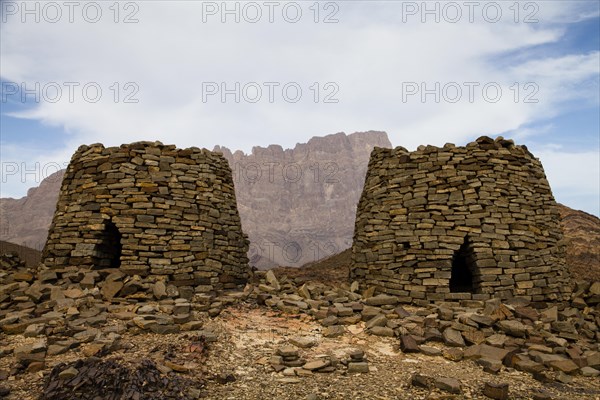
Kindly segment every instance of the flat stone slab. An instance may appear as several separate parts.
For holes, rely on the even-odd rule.
[[[307,370],[314,371],[327,367],[331,365],[331,361],[327,359],[315,359],[317,360],[312,360],[303,365],[302,369],[303,368]]]
[[[444,343],[450,346],[460,347],[464,347],[466,345],[462,336],[460,332],[452,328],[448,328],[443,331],[443,337]]]
[[[291,344],[300,348],[309,348],[314,346],[317,344],[317,340],[315,338],[311,337],[294,337],[289,340]]]
[[[497,400],[507,400],[509,395],[509,387],[508,383],[500,383],[486,382],[484,385],[483,394],[487,397]]]
[[[370,329],[370,333],[377,336],[392,337],[394,336],[394,331],[390,328],[388,327],[376,326]]]
[[[291,357],[296,356],[298,355],[298,351],[295,347],[291,346],[285,346],[277,349],[277,355],[284,357]]]
[[[332,338],[340,336],[344,334],[346,330],[345,330],[344,326],[340,325],[331,325],[333,326],[326,327],[323,331],[323,336],[328,338]]]
[[[369,372],[369,368],[367,363],[365,362],[351,362],[348,364],[348,368],[347,372],[350,373],[367,373]]]
[[[365,299],[365,303],[371,306],[393,305],[397,305],[398,301],[397,297],[383,294],[372,297]]]
[[[420,349],[415,339],[410,335],[402,335],[400,338],[400,349],[405,353],[415,353],[420,351]]]
[[[438,378],[434,378],[434,385],[441,390],[446,391],[450,393],[457,394],[461,394],[461,384],[459,380],[452,378],[440,377]]]
[[[499,321],[497,324],[498,327],[507,334],[516,337],[526,337],[528,331],[528,327],[522,323],[518,321],[514,320],[506,320],[502,321]]]

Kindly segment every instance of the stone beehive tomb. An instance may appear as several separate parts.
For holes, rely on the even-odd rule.
[[[196,292],[208,293],[217,290],[236,287],[245,283],[249,273],[247,256],[248,242],[242,231],[237,208],[231,171],[227,162],[220,154],[197,148],[181,149],[158,142],[140,142],[106,149],[102,144],[80,147],[72,158],[64,177],[56,210],[42,258],[43,264],[52,269],[117,269],[123,274],[145,276],[154,275],[172,285],[194,287]]]
[[[443,147],[423,146],[412,153],[401,147],[393,149],[375,148],[371,155],[363,193],[358,205],[352,253],[351,277],[368,286],[375,286],[379,291],[399,296],[406,302],[421,302],[468,299],[483,300],[493,297],[506,298],[522,296],[534,301],[561,299],[568,291],[562,236],[556,204],[541,164],[524,146],[517,146],[510,140],[482,137],[463,148],[448,144]]]

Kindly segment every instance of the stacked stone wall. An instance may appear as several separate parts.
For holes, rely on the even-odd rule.
[[[375,148],[372,152],[362,195],[358,205],[352,252],[351,277],[382,292],[398,296],[405,302],[424,302],[452,300],[524,297],[535,302],[565,298],[569,292],[568,277],[565,265],[564,246],[558,210],[541,163],[523,146],[517,146],[510,140],[482,137],[464,147],[448,144],[443,147],[423,146],[412,153],[401,147],[393,149]]]
[[[73,156],[64,177],[56,210],[41,261],[51,269],[73,270],[117,268],[123,274],[145,276],[154,275],[171,284],[181,287],[193,287],[196,292],[205,293],[244,285],[249,276],[247,253],[248,241],[241,228],[230,167],[222,155],[198,148],[181,149],[158,142],[138,142],[131,144],[107,148],[100,144],[81,146]]]

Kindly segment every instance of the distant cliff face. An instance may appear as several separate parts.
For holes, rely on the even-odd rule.
[[[55,210],[60,188],[65,170],[61,170],[45,178],[38,187],[34,187],[28,190],[27,196],[19,199],[5,198],[0,198],[0,239],[9,242],[21,245],[38,250],[42,250],[46,240],[48,232]]]
[[[392,147],[386,133],[370,131],[347,135],[340,133],[323,137],[314,137],[305,144],[297,144],[294,149],[283,150],[281,146],[273,145],[266,148],[256,147],[247,155],[239,151],[232,153],[228,148],[216,147],[215,151],[222,151],[233,171],[239,210],[243,228],[250,238],[250,263],[262,269],[276,265],[299,266],[338,253],[351,245],[356,207],[362,188],[370,154],[374,146]]]
[[[563,205],[559,205],[559,210],[561,218],[561,224],[566,242],[566,261],[572,275],[577,279],[596,281],[600,280],[600,219],[590,214],[580,211],[572,209]]]

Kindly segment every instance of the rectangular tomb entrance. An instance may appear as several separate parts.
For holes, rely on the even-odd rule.
[[[110,220],[106,220],[103,225],[104,229],[99,232],[99,242],[96,246],[95,260],[93,264],[94,268],[119,268],[121,264],[121,256],[122,250],[121,235],[116,225]]]
[[[478,284],[475,283],[475,277],[479,278],[476,265],[473,256],[473,251],[467,235],[464,240],[464,241],[458,251],[456,251],[452,259],[451,275],[449,283],[450,293],[460,293],[464,292],[469,293],[477,293],[479,288]]]

